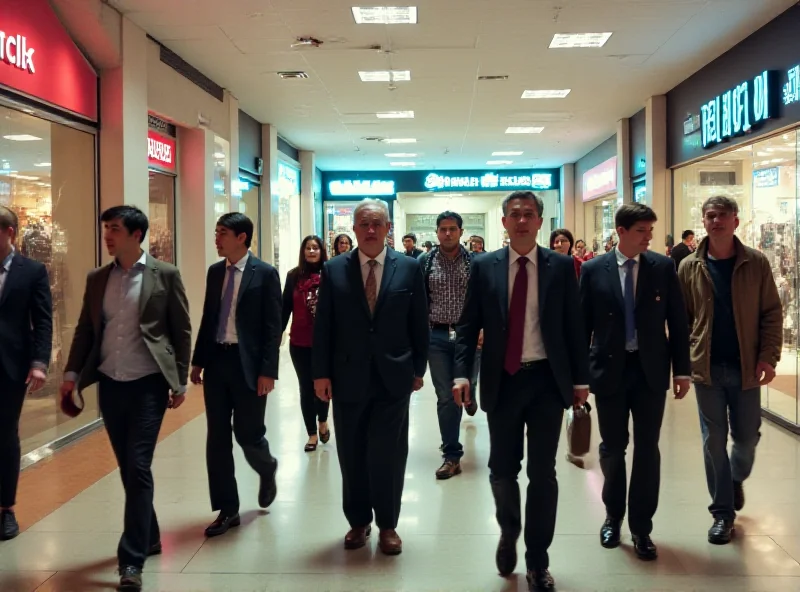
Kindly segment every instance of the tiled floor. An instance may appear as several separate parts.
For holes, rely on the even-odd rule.
[[[402,556],[390,559],[376,552],[374,539],[367,549],[346,553],[340,544],[347,527],[340,508],[341,498],[335,434],[330,443],[311,455],[301,451],[305,440],[296,393],[296,382],[286,355],[279,390],[271,395],[268,408],[269,439],[280,462],[278,499],[267,513],[258,509],[256,499],[257,480],[237,451],[238,477],[243,499],[243,525],[222,537],[205,541],[202,530],[213,518],[208,502],[204,461],[205,423],[200,415],[166,437],[159,446],[155,460],[156,505],[164,536],[165,555],[149,560],[146,567],[145,590],[166,592],[277,591],[284,592],[343,591],[513,591],[526,589],[521,563],[516,576],[506,581],[495,574],[494,555],[498,532],[487,478],[488,436],[485,415],[465,420],[462,434],[467,448],[462,475],[448,482],[437,482],[432,474],[439,464],[435,397],[429,385],[413,398],[410,449],[400,533],[406,545]],[[739,538],[728,547],[712,547],[705,541],[710,520],[694,398],[680,402],[670,401],[662,437],[663,473],[660,508],[653,537],[660,546],[660,560],[647,564],[634,559],[629,544],[610,552],[599,547],[597,532],[605,514],[600,499],[602,480],[594,454],[585,471],[568,464],[559,453],[560,502],[556,536],[551,551],[552,570],[561,591],[684,591],[723,592],[748,591],[781,592],[800,590],[800,440],[765,423],[755,473],[747,485],[747,506],[739,520]],[[87,468],[86,489],[28,528],[17,540],[0,544],[0,592],[108,590],[115,584],[115,549],[121,527],[122,497],[117,472],[93,476]],[[98,446],[97,438],[76,444],[67,453],[90,458]],[[62,490],[60,479],[67,479],[62,466],[49,483],[39,477],[40,487]],[[37,495],[29,486],[25,495]]]

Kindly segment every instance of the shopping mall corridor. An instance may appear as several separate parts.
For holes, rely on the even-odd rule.
[[[433,474],[439,463],[435,398],[430,384],[414,397],[412,406],[411,445],[399,532],[405,541],[404,554],[392,559],[377,552],[374,538],[366,549],[345,553],[341,542],[347,526],[342,515],[336,437],[312,455],[302,452],[305,439],[296,392],[296,380],[286,351],[278,390],[269,396],[268,437],[280,462],[278,499],[268,511],[259,510],[256,501],[257,480],[237,449],[243,525],[221,537],[206,541],[202,530],[214,517],[209,508],[204,460],[205,430],[200,391],[192,390],[192,400],[168,418],[155,460],[156,506],[163,532],[164,555],[148,560],[145,570],[145,590],[172,592],[272,591],[289,592],[336,591],[510,591],[526,589],[521,563],[516,576],[507,581],[496,575],[494,552],[498,536],[487,478],[488,432],[484,414],[465,421],[462,432],[467,451],[462,475],[447,482],[436,482]],[[713,547],[705,541],[710,524],[694,396],[669,403],[662,436],[663,479],[654,537],[660,548],[660,558],[654,563],[639,562],[632,553],[628,534],[623,547],[612,551],[601,549],[597,533],[604,517],[600,494],[602,479],[594,452],[585,471],[571,465],[559,454],[560,503],[556,536],[551,551],[552,570],[560,591],[798,591],[800,586],[800,440],[769,424],[764,425],[755,474],[747,484],[748,503],[738,522],[738,538],[728,547]],[[16,540],[0,544],[0,592],[112,590],[115,583],[115,551],[122,523],[121,485],[103,432],[97,432],[24,473],[18,512],[26,530]]]

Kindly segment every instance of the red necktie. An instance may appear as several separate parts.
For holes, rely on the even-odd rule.
[[[527,308],[528,275],[526,266],[528,261],[528,257],[520,257],[517,261],[519,268],[515,279],[509,308],[506,352],[504,368],[511,376],[520,370],[522,358],[526,310]]]

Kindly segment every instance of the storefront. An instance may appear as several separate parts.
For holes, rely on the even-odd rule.
[[[766,416],[800,434],[800,408],[798,404],[798,301],[800,286],[798,282],[798,226],[800,183],[798,176],[798,156],[800,149],[800,51],[796,41],[800,23],[800,7],[795,6],[668,93],[668,125],[670,165],[673,169],[674,215],[673,236],[680,236],[683,230],[692,229],[699,242],[706,234],[702,222],[702,204],[709,197],[723,195],[734,198],[739,206],[740,225],[737,234],[744,243],[763,252],[769,259],[784,308],[783,340],[784,348],[776,379],[762,390],[762,405]]]
[[[631,117],[629,121],[629,131],[630,147],[629,154],[630,160],[629,164],[633,195],[633,201],[636,203],[646,203],[647,199],[646,172],[646,110],[642,109]]]
[[[615,215],[617,208],[621,205],[621,199],[618,194],[617,156],[613,156],[584,173],[582,179],[582,199],[584,203],[584,233],[587,249],[596,254],[607,252],[618,242],[615,225]]]
[[[239,170],[238,181],[234,180],[232,187],[232,193],[239,212],[245,214],[253,221],[255,230],[250,250],[260,258],[262,257],[261,248],[261,189],[264,164],[262,157],[262,124],[240,109],[238,116],[239,134]]]
[[[78,418],[70,419],[59,412],[58,388],[81,307],[85,276],[98,263],[96,147],[98,113],[96,73],[72,41],[46,0],[4,0],[0,5],[0,35],[4,41],[0,55],[0,203],[18,213],[20,224],[16,246],[22,254],[44,263],[48,271],[53,299],[53,348],[48,380],[44,388],[28,396],[21,417],[20,432],[24,466],[42,455],[37,449],[73,437],[97,422],[99,417],[95,390],[86,391],[86,409]]]
[[[175,203],[176,197],[177,139],[176,126],[150,113],[148,117],[148,164],[149,186],[149,253],[155,258],[173,264],[177,264]]]
[[[278,191],[277,214],[273,218],[273,234],[275,238],[274,253],[274,262],[283,283],[289,271],[297,265],[300,246],[302,242],[300,212],[300,169],[287,161],[279,158],[278,165]]]

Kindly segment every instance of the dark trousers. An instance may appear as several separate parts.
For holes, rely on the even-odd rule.
[[[124,529],[118,548],[119,566],[131,566],[141,568],[144,564],[149,547],[160,540],[160,532],[153,504],[154,486],[151,467],[158,436],[169,399],[169,386],[162,374],[156,374],[128,382],[119,382],[102,375],[99,382],[99,406],[110,441],[116,457],[125,494]]]
[[[16,503],[16,496],[19,478],[21,451],[19,433],[19,422],[27,388],[24,382],[20,383],[11,380],[0,364],[0,404],[2,408],[0,415],[0,508],[12,508]]]
[[[396,529],[399,518],[408,450],[409,414],[410,395],[397,398],[389,395],[376,371],[372,367],[368,399],[357,402],[340,402],[334,393],[333,403],[338,455],[343,481],[343,511],[351,527],[362,527],[372,523],[374,517],[380,530]]]
[[[247,385],[244,375],[238,347],[218,345],[211,361],[204,371],[204,398],[206,407],[207,433],[206,459],[212,510],[222,512],[229,516],[238,512],[240,507],[233,454],[233,435],[241,447],[248,463],[258,474],[267,477],[272,476],[278,464],[271,454],[266,437],[265,414],[268,396],[260,396]]]
[[[634,535],[645,536],[652,532],[652,519],[657,509],[660,483],[660,460],[659,441],[666,400],[666,392],[653,392],[649,387],[637,353],[628,353],[620,390],[615,394],[596,395],[596,405],[600,434],[602,441],[599,448],[601,468],[605,479],[602,495],[608,517],[615,520],[623,520],[626,508],[626,450],[629,443],[629,416],[633,418],[633,434],[634,450],[629,492],[627,492],[630,530]]]
[[[455,354],[455,342],[450,340],[449,331],[439,327],[431,329],[429,353],[429,363],[430,373],[437,397],[437,413],[442,445],[443,459],[457,461],[463,456],[463,447],[459,440],[463,409],[456,404],[452,392],[454,378]]]
[[[496,507],[496,518],[504,535],[516,538],[522,530],[519,487],[517,480],[524,454],[525,431],[527,426],[527,473],[529,480],[525,510],[525,524],[526,562],[528,569],[549,568],[548,549],[553,539],[557,512],[558,492],[555,464],[564,411],[563,400],[547,360],[534,364],[532,368],[522,369],[513,376],[504,373],[498,401],[493,411],[487,414],[490,433],[490,479]]]
[[[300,395],[301,410],[308,435],[312,436],[317,434],[317,423],[327,423],[330,404],[319,399],[315,394],[312,370],[312,348],[290,345],[290,354],[298,379]]]

